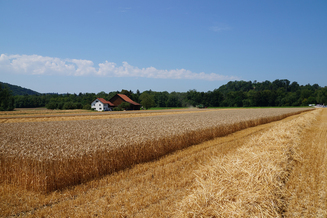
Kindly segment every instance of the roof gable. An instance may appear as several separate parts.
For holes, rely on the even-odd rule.
[[[140,104],[135,102],[132,100],[127,96],[123,94],[116,94],[125,101],[133,105],[140,105]]]
[[[114,104],[109,101],[104,100],[106,99],[101,98],[97,98],[98,100],[104,104],[108,104],[110,106],[114,106]]]

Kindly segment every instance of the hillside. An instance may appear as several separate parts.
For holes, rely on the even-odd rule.
[[[0,82],[0,84],[3,86],[4,85],[8,86],[14,96],[19,95],[38,95],[41,94],[37,92],[30,89],[24,88],[19,86],[6,83]]]

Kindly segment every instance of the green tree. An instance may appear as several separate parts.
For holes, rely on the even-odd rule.
[[[57,104],[54,102],[49,102],[46,106],[47,109],[57,109]]]
[[[316,99],[317,101],[317,103],[327,105],[327,87],[324,88],[320,90],[319,91]]]
[[[179,102],[179,98],[178,93],[174,92],[170,93],[168,98],[166,106],[169,107],[181,107],[182,105],[180,100]]]
[[[10,111],[14,110],[14,106],[15,104],[14,102],[14,98],[11,91],[10,90],[7,86],[2,87],[2,84],[0,84],[0,110],[3,111]]]
[[[127,102],[123,102],[117,107],[121,110],[129,110],[131,106],[131,104]]]
[[[64,104],[62,109],[67,110],[72,109],[76,109],[75,104],[72,102],[68,102],[64,103]]]
[[[141,101],[141,105],[146,108],[146,110],[156,106],[154,99],[155,98],[151,95],[145,92],[141,94],[139,98]]]
[[[170,94],[166,91],[162,92],[155,92],[154,99],[155,97],[156,106],[161,107],[166,107],[166,103],[168,99],[169,95]]]
[[[124,94],[125,95],[131,99],[134,100],[133,97],[133,92],[131,91],[126,90],[122,89],[120,93],[120,94]]]

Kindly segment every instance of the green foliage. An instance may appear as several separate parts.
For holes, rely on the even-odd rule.
[[[123,111],[123,109],[119,107],[115,107],[114,106],[113,111]]]
[[[199,92],[194,89],[186,92],[166,92],[168,91],[159,92],[148,90],[141,93],[138,89],[136,93],[126,90],[116,91],[107,93],[103,91],[96,94],[92,93],[66,94],[43,94],[31,95],[27,94],[14,96],[14,100],[10,97],[5,98],[2,102],[1,110],[7,110],[15,108],[43,107],[45,106],[50,109],[90,109],[90,104],[98,97],[110,100],[115,94],[119,93],[124,94],[134,101],[142,104],[144,108],[148,109],[154,107],[172,108],[177,107],[194,107],[201,104],[207,107],[247,107],[300,106],[306,106],[309,104],[327,104],[327,87],[323,88],[317,84],[311,85],[300,85],[296,82],[291,82],[288,80],[285,79],[281,80],[276,80],[272,82],[268,81],[259,82],[255,81],[231,81],[212,91],[204,92]],[[0,95],[4,96],[8,94],[9,88],[1,88],[1,90],[7,89]],[[116,110],[129,109],[125,104],[123,107],[117,107]],[[14,103],[14,106],[9,106]]]
[[[68,102],[64,103],[64,104],[62,109],[67,110],[72,109],[76,109],[75,104],[72,102]]]
[[[12,93],[8,87],[8,86],[0,84],[0,111],[10,111],[14,110],[14,97],[13,99]]]
[[[11,91],[13,96],[20,95],[37,95],[41,94],[37,92],[30,89],[20,87],[20,86],[0,82],[0,85],[5,86],[7,86]]]
[[[121,110],[129,110],[131,106],[131,104],[127,102],[123,102],[117,107]]]
[[[87,104],[83,106],[83,109],[87,110],[91,110],[91,105],[89,104]]]
[[[154,98],[154,96],[149,94],[146,92],[145,92],[140,95],[141,105],[147,109],[145,110],[152,108],[150,107],[155,107],[156,105]]]
[[[324,88],[318,91],[317,97],[316,99],[317,103],[327,105],[327,87]]]
[[[48,109],[57,109],[57,104],[53,102],[51,102],[47,104],[46,107]]]

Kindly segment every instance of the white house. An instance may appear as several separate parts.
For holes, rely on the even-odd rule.
[[[93,108],[97,111],[111,111],[114,106],[115,105],[110,102],[105,100],[106,99],[100,98],[98,98],[91,103],[91,108]]]

